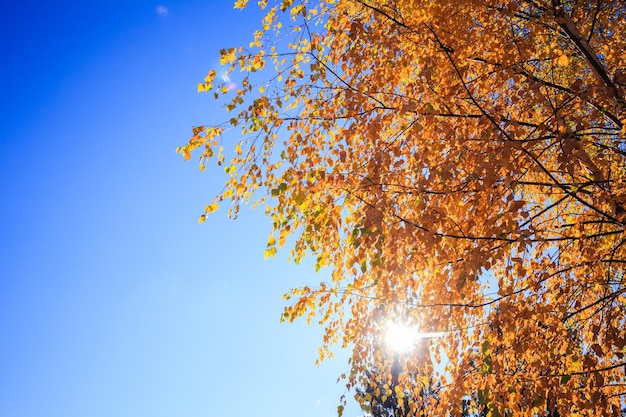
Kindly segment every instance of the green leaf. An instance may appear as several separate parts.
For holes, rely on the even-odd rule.
[[[305,201],[305,193],[301,191],[300,191],[294,195],[294,198],[296,205],[301,206]]]
[[[481,348],[483,355],[489,355],[490,352],[489,347],[489,341],[486,340],[482,343]]]
[[[481,366],[482,373],[486,375],[491,373],[493,368],[492,361],[490,357],[485,357],[483,361],[482,368]]]
[[[491,404],[489,408],[490,414],[491,417],[502,417],[502,416],[499,410],[495,405],[496,404]]]
[[[478,398],[479,404],[484,405],[488,405],[489,403],[489,392],[488,388],[486,388],[484,389],[478,390]]]

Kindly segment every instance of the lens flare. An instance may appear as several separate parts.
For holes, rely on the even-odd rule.
[[[222,72],[221,71],[220,76],[225,85],[229,92],[235,89],[236,89],[237,85],[236,83],[232,81],[230,77],[228,72]]]

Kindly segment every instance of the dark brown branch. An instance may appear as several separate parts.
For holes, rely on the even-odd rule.
[[[625,103],[624,98],[620,96],[616,87],[611,78],[590,45],[580,32],[576,25],[562,8],[558,8],[555,12],[557,22],[563,30],[576,46],[583,55],[589,64],[592,71],[596,78],[603,83],[612,97],[615,101],[618,108],[616,113],[620,114],[624,111]],[[624,125],[618,120],[616,123],[620,128]]]

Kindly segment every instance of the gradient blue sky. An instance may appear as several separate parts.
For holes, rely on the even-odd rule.
[[[335,380],[347,366],[345,353],[318,368],[314,364],[320,339],[320,329],[278,323],[283,304],[280,295],[292,287],[321,280],[310,269],[287,264],[285,257],[263,262],[263,251],[271,225],[261,212],[243,211],[238,221],[228,221],[222,210],[201,226],[196,220],[220,185],[209,173],[200,173],[195,162],[185,162],[173,151],[188,139],[192,126],[208,122],[217,108],[209,94],[199,95],[195,86],[218,61],[219,48],[247,44],[262,15],[255,11],[235,12],[230,0],[182,1],[161,4],[144,0],[68,2],[17,1],[4,3],[0,12],[0,307],[0,417],[222,416],[333,417],[344,386]],[[359,415],[354,404],[344,414],[349,417]]]

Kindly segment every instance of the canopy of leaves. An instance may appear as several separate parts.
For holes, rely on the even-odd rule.
[[[399,383],[402,356],[395,354],[391,367],[391,373],[383,372],[381,376],[381,369],[374,368],[366,372],[370,384],[363,387],[357,387],[355,396],[364,411],[371,417],[410,417],[424,411],[429,405],[438,401],[437,394],[441,387],[435,385],[430,375],[424,374],[418,369],[411,369],[402,374],[403,384]],[[469,413],[463,413],[462,417],[469,417]]]
[[[237,91],[216,82],[216,71],[211,71],[198,90],[211,90],[233,115],[229,123],[197,127],[188,144],[178,149],[187,158],[198,148],[202,169],[209,160],[223,166],[228,176],[224,190],[205,210],[212,213],[222,202],[230,202],[230,215],[235,217],[241,203],[264,206],[275,227],[265,254],[271,256],[288,241],[294,262],[313,254],[317,268],[330,266],[333,281],[292,291],[283,318],[289,321],[302,316],[325,325],[326,333],[320,351],[322,360],[336,343],[354,349],[347,386],[373,386],[371,369],[387,369],[376,346],[388,318],[418,324],[426,332],[446,332],[446,336],[428,341],[429,353],[406,360],[405,365],[432,376],[438,389],[436,402],[407,404],[413,414],[433,411],[438,415],[460,415],[469,398],[478,396],[490,415],[533,416],[548,411],[562,416],[618,414],[626,396],[625,270],[626,266],[626,3],[618,0],[283,0],[272,5],[263,0],[258,5],[268,11],[248,48],[222,50],[222,64],[246,77]],[[398,378],[403,393],[421,390],[408,378]],[[224,140],[223,131],[236,128],[242,132],[236,143]]]

